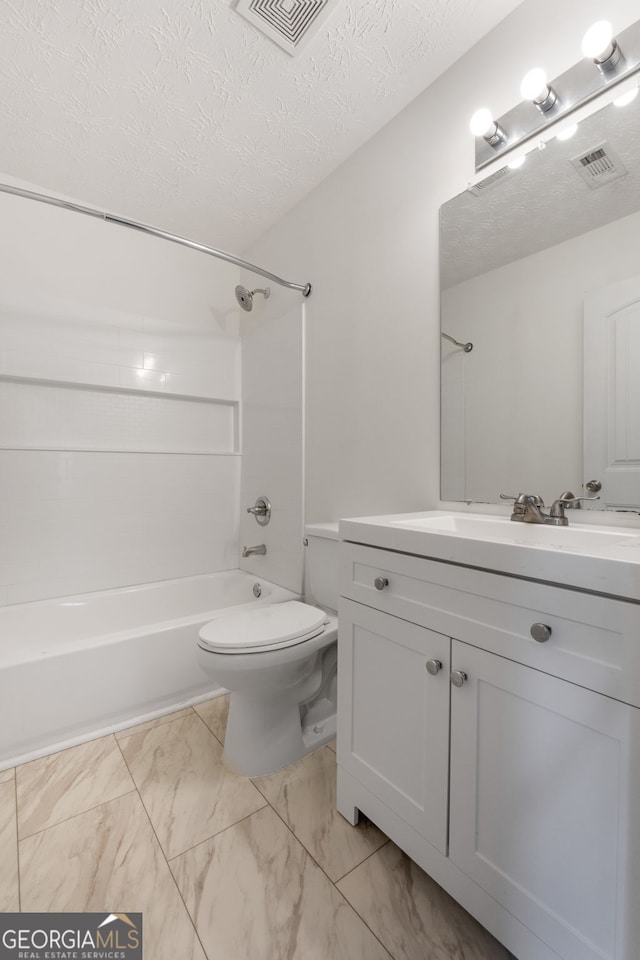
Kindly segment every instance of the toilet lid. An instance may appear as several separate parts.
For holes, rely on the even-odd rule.
[[[199,633],[199,643],[201,647],[222,653],[247,652],[284,647],[298,643],[318,635],[328,621],[324,610],[298,601],[287,601],[280,603],[261,606],[216,618],[202,627]]]

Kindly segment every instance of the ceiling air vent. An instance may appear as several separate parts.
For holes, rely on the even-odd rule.
[[[237,0],[236,11],[292,56],[298,53],[315,34],[328,15],[335,9],[340,0]]]
[[[609,144],[605,141],[570,161],[591,189],[595,189],[627,174],[627,169]]]
[[[510,176],[513,172],[509,167],[505,166],[477,183],[469,185],[469,192],[476,196],[482,196],[504,179],[505,177]]]

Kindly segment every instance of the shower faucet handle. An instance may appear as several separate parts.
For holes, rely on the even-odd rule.
[[[254,506],[247,507],[247,512],[254,516],[259,525],[265,526],[269,523],[271,516],[271,507],[270,502],[266,496],[259,496],[256,500]]]

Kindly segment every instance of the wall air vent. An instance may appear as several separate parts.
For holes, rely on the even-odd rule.
[[[236,11],[292,56],[298,53],[317,32],[323,22],[338,4],[339,0],[237,0]]]
[[[513,171],[509,167],[505,166],[477,183],[469,185],[469,192],[478,197],[483,196],[491,189],[508,176],[512,175]]]
[[[627,174],[627,169],[609,144],[605,141],[570,161],[591,189],[595,189]]]

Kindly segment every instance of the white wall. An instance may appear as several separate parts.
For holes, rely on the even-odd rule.
[[[24,199],[0,195],[0,259],[0,538],[0,603],[18,602],[236,567],[238,541],[240,354],[237,307],[232,293],[239,274],[235,268],[160,240]]]
[[[1,342],[5,441],[0,440],[0,603],[235,566],[237,554],[239,468],[235,435],[239,380],[227,380],[238,364],[237,311],[232,295],[236,271],[190,251],[104,223],[2,195],[0,332],[18,339]],[[293,210],[244,255],[296,281],[314,283],[313,296],[304,304],[307,324],[306,515],[310,521],[435,506],[439,496],[439,383],[438,208],[473,177],[473,142],[468,131],[469,114],[485,102],[499,115],[519,100],[519,80],[527,68],[541,61],[553,77],[577,60],[581,33],[595,19],[608,15],[619,30],[638,17],[636,0],[527,0],[514,13]],[[54,421],[48,449],[40,414]],[[141,448],[152,424],[155,435],[153,450]],[[158,357],[156,369],[141,373],[148,356]],[[222,432],[214,443],[212,417]],[[186,400],[166,399],[173,392]]]
[[[448,416],[443,435],[443,492],[447,498],[495,503],[500,492],[517,493],[530,488],[550,503],[567,488],[579,495],[583,480],[583,308],[586,294],[640,273],[637,254],[640,214],[634,214],[445,290],[441,302],[445,329],[455,329],[456,337],[474,342],[474,349],[469,355],[446,344],[443,349],[442,400]]]
[[[637,0],[528,0],[296,207],[246,253],[251,258],[298,281],[311,281],[315,287],[307,305],[307,519],[318,521],[347,516],[430,508],[439,503],[439,374],[438,207],[461,190],[474,175],[474,143],[467,126],[472,111],[487,103],[498,116],[518,102],[520,78],[533,65],[542,64],[552,78],[579,60],[581,35],[594,20],[607,16],[618,31],[638,18]]]
[[[244,315],[241,322],[242,342],[242,467],[240,525],[241,545],[266,544],[266,556],[254,556],[240,561],[241,568],[296,592],[302,592],[302,574],[304,374],[304,308],[299,295],[271,283],[268,300],[256,293],[252,312]],[[253,505],[258,496],[266,496],[273,507],[269,525],[260,526],[246,508]],[[256,281],[256,277],[246,277],[247,283]]]

